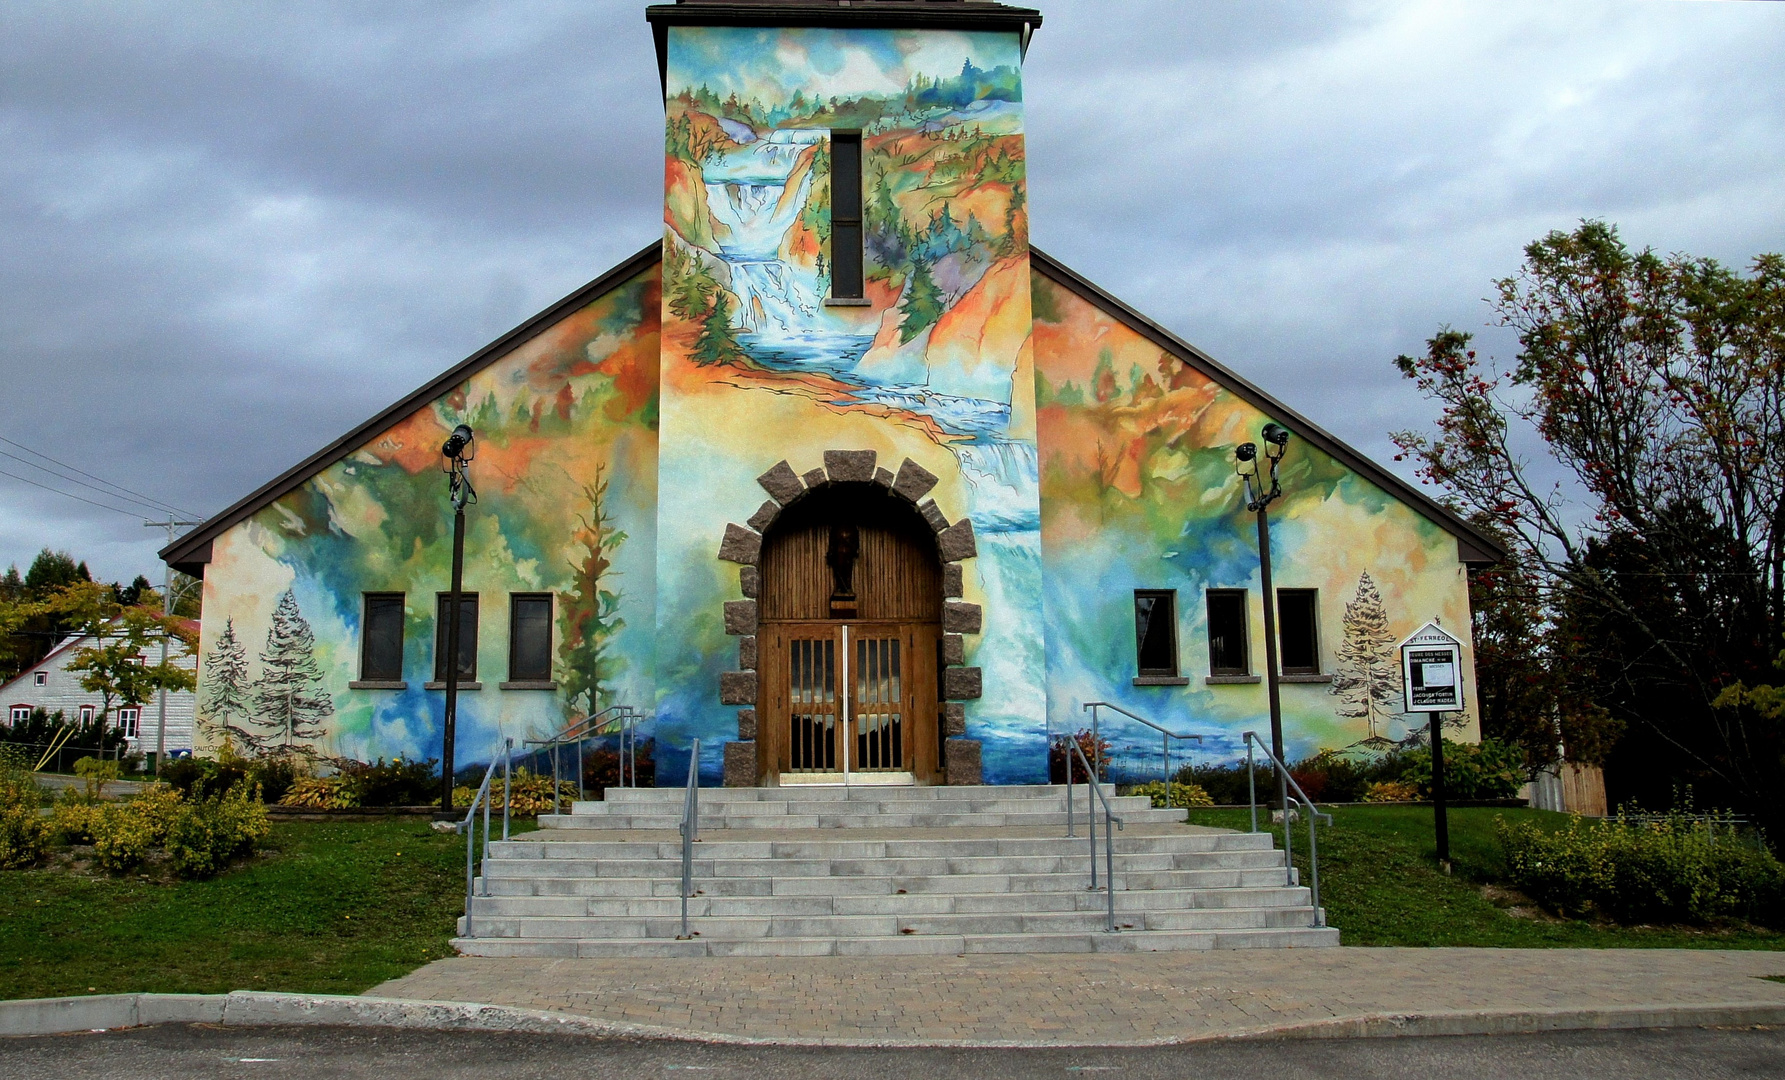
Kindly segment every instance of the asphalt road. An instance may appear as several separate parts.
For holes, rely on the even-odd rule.
[[[1300,1080],[1304,1078],[1389,1078],[1505,1080],[1785,1077],[1785,1029],[1586,1032],[1517,1036],[1265,1041],[1157,1049],[1027,1050],[841,1050],[732,1047],[685,1043],[601,1040],[575,1037],[403,1031],[359,1028],[246,1028],[184,1025],[60,1036],[0,1039],[0,1079],[283,1080],[290,1078],[377,1078],[381,1080],[566,1080],[714,1080],[788,1078],[820,1080],[885,1080],[892,1075],[924,1080],[996,1080],[1022,1078],[1141,1080]]]

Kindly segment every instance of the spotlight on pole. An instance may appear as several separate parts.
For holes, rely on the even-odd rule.
[[[446,640],[445,699],[443,714],[442,783],[441,811],[448,815],[453,809],[454,754],[456,741],[456,710],[460,671],[460,643],[465,506],[477,499],[468,475],[468,463],[476,458],[475,434],[467,424],[457,425],[441,448],[442,455],[446,460],[443,470],[449,477],[449,498],[454,510],[454,523]]]

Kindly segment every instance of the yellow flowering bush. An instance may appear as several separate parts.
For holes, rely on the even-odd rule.
[[[1365,791],[1362,801],[1368,803],[1416,802],[1420,797],[1420,791],[1417,784],[1404,781],[1384,781],[1371,784]]]
[[[184,804],[168,825],[165,846],[175,873],[184,878],[212,877],[233,859],[246,854],[271,831],[268,811],[256,792],[251,794],[245,785],[236,785],[220,797],[196,800]]]
[[[1162,781],[1152,781],[1129,789],[1129,795],[1150,797],[1153,809],[1211,807],[1215,805],[1214,800],[1206,790],[1197,784],[1173,782],[1168,786]]]

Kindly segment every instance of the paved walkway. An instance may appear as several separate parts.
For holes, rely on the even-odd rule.
[[[1785,976],[1785,953],[1743,951],[1334,948],[1330,949],[1048,956],[748,958],[685,960],[448,958],[368,991],[369,996],[495,1004],[576,1014],[692,1037],[740,1038],[812,1045],[1143,1045],[1271,1033],[1362,1031],[1407,1017],[1473,1017],[1461,1030],[1482,1030],[1481,1017],[1501,1017],[1506,1031],[1548,1026],[1602,1026],[1591,1019],[1549,1025],[1531,1018],[1583,1011],[1666,1024],[1668,1012],[1707,1016],[1692,1007],[1759,1006],[1785,1010],[1785,985],[1760,976]]]

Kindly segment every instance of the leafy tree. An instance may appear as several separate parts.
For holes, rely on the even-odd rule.
[[[221,735],[245,750],[262,749],[262,739],[247,728],[253,690],[246,649],[234,630],[231,616],[210,653],[204,660],[204,691],[198,723],[208,735]]]
[[[262,673],[254,688],[255,725],[268,733],[261,741],[279,750],[288,751],[323,734],[323,721],[334,713],[332,701],[325,689],[321,668],[315,657],[315,641],[313,631],[301,614],[293,590],[289,589],[279,599],[260,659]]]
[[[590,511],[581,517],[577,540],[585,553],[580,565],[572,563],[576,586],[563,602],[560,616],[564,623],[560,653],[566,698],[573,708],[580,707],[586,717],[601,708],[602,690],[618,672],[622,659],[608,651],[613,637],[625,624],[618,612],[622,593],[613,586],[613,556],[628,537],[615,526],[606,506],[608,484],[604,466],[597,466],[594,482],[583,489]]]
[[[1342,621],[1343,637],[1337,650],[1337,663],[1329,692],[1341,699],[1337,713],[1343,717],[1366,720],[1368,727],[1367,741],[1373,743],[1383,739],[1378,730],[1379,722],[1397,714],[1401,692],[1398,660],[1395,654],[1395,636],[1389,629],[1387,616],[1380,592],[1368,573],[1364,572],[1360,577],[1354,598],[1346,605]]]
[[[933,281],[928,264],[920,260],[913,264],[908,284],[900,308],[903,315],[901,326],[901,343],[908,343],[935,323],[945,309],[942,294]]]
[[[1701,783],[1776,826],[1783,823],[1770,794],[1785,788],[1785,726],[1727,688],[1767,679],[1785,608],[1785,257],[1759,255],[1744,275],[1708,259],[1630,251],[1610,224],[1587,220],[1571,233],[1553,232],[1527,246],[1521,271],[1496,283],[1493,315],[1516,332],[1520,350],[1510,366],[1487,365],[1471,347],[1470,335],[1444,327],[1428,341],[1424,355],[1399,357],[1396,364],[1439,409],[1435,433],[1397,432],[1395,441],[1456,508],[1491,524],[1511,547],[1539,593],[1542,620],[1568,633],[1594,701],[1628,729],[1606,761],[1610,795],[1666,804],[1679,783]],[[1543,460],[1534,463],[1518,450],[1530,440],[1543,448]],[[1557,471],[1564,485],[1538,479]]]

